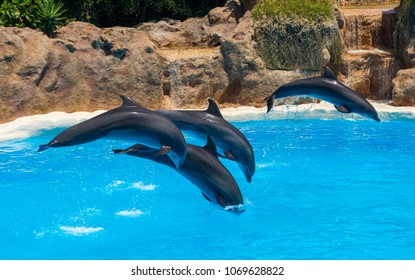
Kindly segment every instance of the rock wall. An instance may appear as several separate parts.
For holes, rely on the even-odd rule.
[[[193,108],[204,108],[207,104],[206,98],[210,97],[227,106],[249,105],[264,106],[263,99],[285,82],[303,77],[298,71],[272,71],[267,69],[255,50],[252,38],[253,22],[250,11],[245,12],[237,2],[230,2],[227,6],[214,9],[204,18],[194,18],[184,21],[164,20],[157,23],[146,23],[134,28],[124,28],[118,27],[102,29],[86,23],[74,22],[58,30],[58,37],[52,40],[36,30],[0,27],[0,122],[9,121],[21,116],[54,111],[94,111],[98,109],[110,109],[120,103],[118,94],[127,95],[150,109]]]
[[[398,57],[403,63],[405,68],[415,67],[415,32],[414,28],[415,24],[415,1],[411,0],[402,0],[399,11],[398,20],[398,25],[395,33],[395,37],[396,51]]]
[[[400,62],[394,57],[393,50],[393,31],[396,25],[396,13],[394,9],[380,8],[375,7],[370,9],[344,9],[343,14],[345,22],[345,26],[343,31],[344,47],[343,60],[340,66],[338,66],[338,72],[341,80],[348,85],[367,98],[374,99],[391,100],[392,81],[400,67]]]
[[[21,116],[54,111],[91,111],[114,108],[119,102],[118,94],[127,95],[150,109],[205,108],[207,97],[215,98],[222,106],[237,106],[242,105],[265,106],[263,99],[273,93],[280,86],[293,80],[319,74],[320,66],[333,58],[333,42],[337,42],[337,34],[343,34],[345,45],[342,62],[331,65],[341,80],[365,96],[372,99],[393,99],[395,105],[415,105],[412,84],[415,79],[415,73],[410,71],[400,72],[391,83],[400,67],[400,60],[396,60],[388,50],[378,50],[379,46],[386,47],[384,39],[380,44],[370,29],[355,28],[363,37],[370,33],[371,39],[351,39],[354,35],[350,35],[350,17],[338,11],[337,22],[324,23],[316,28],[302,27],[289,22],[277,24],[281,30],[273,30],[274,24],[254,23],[249,7],[254,1],[244,1],[244,6],[232,0],[226,6],[215,8],[204,18],[192,18],[182,22],[167,19],[156,23],[145,23],[133,28],[118,27],[102,29],[86,23],[74,22],[59,30],[57,38],[50,39],[37,30],[0,27],[0,123],[12,120]],[[400,28],[397,37],[403,36],[400,56],[409,68],[413,66],[414,37],[408,26],[414,20],[409,15],[414,11],[409,6],[401,11]],[[309,39],[318,34],[322,39],[315,49],[297,50],[297,59],[282,68],[275,63],[273,50],[287,55],[289,47],[296,44],[293,40],[299,34]],[[275,38],[275,34],[290,34],[277,49],[269,47],[268,55],[263,56],[267,32]],[[381,15],[375,20],[383,27]],[[355,48],[365,48],[364,52]]]
[[[411,0],[402,0],[398,17],[398,25],[395,34],[396,53],[398,57],[402,62],[405,69],[400,70],[393,80],[392,100],[394,105],[399,106],[415,106],[415,86],[414,88],[415,80],[415,32],[414,28],[415,24],[415,1]]]
[[[293,70],[297,69],[304,70],[311,70],[316,71],[321,69],[321,66],[326,64],[330,61],[335,62],[339,61],[342,48],[340,33],[336,20],[328,20],[324,22],[314,22],[298,19],[297,20],[291,19],[289,21],[274,17],[276,18],[257,21],[255,25],[255,40],[257,43],[257,51],[266,63],[267,67],[271,69]]]
[[[394,34],[397,24],[397,11],[393,8],[374,8],[370,9],[347,9],[343,10],[343,13],[345,21],[345,26],[343,34],[344,45],[347,50],[352,49],[363,50],[377,49],[392,50],[394,47]]]

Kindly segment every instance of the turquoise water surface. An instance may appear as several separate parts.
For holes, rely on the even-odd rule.
[[[252,183],[248,184],[235,162],[223,161],[234,176],[244,196],[246,211],[240,215],[225,212],[207,202],[196,187],[172,169],[147,160],[112,153],[111,148],[125,148],[132,144],[125,140],[104,139],[85,145],[52,149],[37,154],[38,145],[50,141],[63,128],[52,130],[28,139],[0,142],[0,259],[236,259],[415,259],[415,121],[386,121],[379,123],[369,120],[274,120],[233,122],[251,142],[255,153],[257,164]]]

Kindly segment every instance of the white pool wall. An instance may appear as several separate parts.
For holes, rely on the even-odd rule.
[[[287,105],[275,106],[271,113],[266,113],[266,107],[259,108],[248,106],[244,106],[233,108],[224,108],[221,111],[225,119],[232,122],[255,120],[272,120],[295,119],[345,119],[356,120],[364,118],[356,114],[344,114],[337,111],[332,104],[324,102],[318,103],[295,105]],[[92,112],[77,112],[73,113],[55,112],[45,114],[22,117],[8,123],[0,124],[0,142],[16,139],[22,139],[37,135],[45,131],[60,127],[68,127],[93,117],[104,112],[103,110]],[[397,107],[389,105],[385,102],[375,102],[371,101],[371,104],[377,109],[381,121],[406,120],[415,120],[415,107]]]

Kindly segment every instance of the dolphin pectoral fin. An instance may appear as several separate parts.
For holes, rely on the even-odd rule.
[[[274,100],[274,94],[264,99],[265,102],[266,100],[267,106],[267,113],[273,108]]]
[[[226,158],[230,159],[231,160],[235,160],[236,159],[232,153],[228,150],[226,151],[224,151]]]
[[[171,151],[172,148],[169,146],[163,146],[156,152],[156,156],[157,154],[158,156],[166,154]]]
[[[159,150],[153,148],[140,144],[136,144],[126,149],[113,149],[113,152],[116,154],[126,154],[130,152],[134,152],[135,151],[145,153],[157,153]]]
[[[345,106],[338,106],[334,105],[334,106],[336,109],[337,110],[340,112],[345,113],[349,113],[353,112],[351,111]]]
[[[207,109],[205,111],[206,113],[217,116],[218,117],[223,118],[223,117],[217,104],[214,100],[209,98],[208,100],[209,104]]]
[[[323,77],[330,79],[337,80],[337,78],[333,71],[328,67],[327,66],[323,66]]]
[[[203,197],[207,200],[207,201],[212,202],[212,200],[202,192]]]

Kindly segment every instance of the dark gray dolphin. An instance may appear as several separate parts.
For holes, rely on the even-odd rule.
[[[216,146],[212,138],[208,136],[207,144],[203,147],[187,144],[187,156],[180,170],[177,171],[200,189],[203,195],[207,200],[217,204],[226,210],[234,212],[244,212],[242,195],[234,178],[217,157],[217,153]],[[157,150],[141,145],[136,145],[124,150],[112,150],[117,154],[125,154],[139,157],[151,160],[174,168],[174,164],[168,156],[164,155],[158,155]]]
[[[337,110],[343,113],[355,113],[375,120],[379,122],[380,119],[376,110],[369,102],[355,91],[338,81],[335,75],[330,68],[324,65],[324,72],[323,76],[297,80],[279,87],[272,95],[265,99],[267,102],[267,113],[273,108],[274,99],[293,96],[306,95],[332,103]]]
[[[163,117],[159,114],[149,110],[139,105],[127,97],[121,96],[123,102],[121,106],[111,110],[68,128],[61,132],[53,139],[48,143],[40,146],[38,152],[43,151],[50,147],[62,147],[82,144],[96,140],[105,136],[114,131],[121,131],[131,134],[136,143],[144,144],[150,147],[157,149],[159,154],[167,154],[174,163],[177,168],[180,168],[186,157],[187,149],[184,137],[179,129],[169,120]]]
[[[156,111],[173,122],[178,127],[184,131],[191,131],[203,139],[206,139],[207,135],[210,135],[214,140],[219,150],[219,155],[226,158],[237,162],[240,168],[243,172],[246,178],[247,182],[251,182],[251,179],[255,172],[255,162],[253,150],[248,140],[239,130],[224,119],[216,103],[212,99],[208,99],[209,105],[207,109],[202,111],[196,110],[162,110]]]

